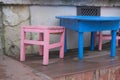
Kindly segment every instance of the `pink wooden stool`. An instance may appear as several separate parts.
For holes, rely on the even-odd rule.
[[[56,48],[56,47],[60,47],[60,52],[59,56],[60,58],[64,58],[64,40],[65,28],[57,26],[50,27],[49,25],[49,27],[43,26],[23,26],[21,29],[21,43],[20,50],[21,48],[20,53],[20,61],[25,61],[25,47],[28,45],[34,45],[32,44],[36,45],[40,45],[40,49],[39,51],[40,55],[43,55],[43,65],[48,65],[49,59],[49,49]],[[35,40],[27,40],[26,37],[26,32],[35,32],[40,33],[40,37],[39,41]],[[55,43],[51,44],[49,42],[50,38],[50,34],[60,34],[60,42]]]
[[[102,46],[103,40],[111,40],[111,34],[103,34],[102,32],[98,32],[100,33],[96,34],[96,38],[100,39],[99,40],[99,45],[98,43],[99,47],[98,45],[98,50],[102,50]],[[116,46],[120,45],[118,43],[120,39],[120,36],[118,34],[116,37]],[[96,45],[96,41],[95,39],[95,43]]]

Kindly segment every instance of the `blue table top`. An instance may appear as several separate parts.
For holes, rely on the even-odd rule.
[[[55,18],[62,19],[69,19],[78,20],[91,21],[119,21],[120,20],[120,16],[110,17],[112,16],[106,16],[108,17],[102,16],[58,16]]]

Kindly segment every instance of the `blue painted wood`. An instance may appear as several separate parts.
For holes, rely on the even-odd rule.
[[[65,29],[65,33],[64,40],[65,38],[64,45],[64,51],[66,54],[67,50],[67,39],[66,35],[66,31]]]
[[[90,48],[92,50],[94,50],[94,44],[95,36],[95,32],[91,32],[91,37]]]
[[[78,56],[81,60],[83,57],[83,33],[86,32],[91,32],[103,31],[108,30],[112,31],[112,35],[111,50],[111,55],[110,53],[111,57],[117,56],[116,55],[116,47],[114,43],[116,43],[116,32],[119,28],[120,17],[107,17],[91,16],[57,16],[56,18],[60,19],[61,25],[62,26],[66,27],[65,28],[73,30],[78,32],[79,36],[78,34]],[[94,36],[92,32],[91,36],[91,40],[92,38],[91,43],[91,49],[94,50]]]
[[[118,21],[79,21],[79,32],[85,32],[98,31],[107,30],[111,30],[112,27],[112,30],[115,30],[119,27],[115,25],[119,24]],[[114,27],[113,28],[113,26],[114,26]]]
[[[110,53],[111,57],[115,57],[116,55],[116,43],[115,45],[116,41],[116,30],[112,30],[112,34],[111,47],[111,55]]]
[[[75,20],[88,21],[116,21],[120,20],[120,16],[110,17],[96,16],[58,16],[55,18],[64,19],[68,19]]]
[[[69,19],[61,19],[60,22],[61,20],[61,25],[66,27],[68,29],[73,30],[79,32],[85,32],[98,31],[107,30],[111,30],[111,26],[115,31],[117,28],[118,27],[114,25],[118,24],[118,21],[112,21],[114,22],[110,21],[87,21],[75,20],[71,19],[73,20]],[[114,28],[112,27],[115,26]]]
[[[79,48],[78,49],[78,54],[79,52],[78,57],[79,59],[83,59],[83,49],[84,41],[83,32],[78,32],[78,44]]]
[[[60,21],[62,26],[64,26],[68,29],[76,31],[79,31],[78,27],[75,26],[79,26],[78,20],[65,19],[61,19]]]

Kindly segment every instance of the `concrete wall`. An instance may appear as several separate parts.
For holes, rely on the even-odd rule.
[[[72,7],[62,6],[32,6],[30,7],[31,17],[31,25],[45,25],[54,26],[58,25],[59,27],[59,19],[56,19],[56,16],[69,15],[76,15],[76,7]],[[68,44],[67,45],[69,49],[76,48],[77,48],[77,33],[69,30],[67,30],[67,38]],[[54,37],[52,36],[51,42],[53,42],[59,39],[57,38],[59,37]],[[73,39],[74,37],[74,41]]]
[[[2,38],[5,38],[3,37],[3,25],[2,25],[2,7],[0,6],[0,54],[2,54],[2,50],[3,48],[2,48],[3,46],[2,46],[4,42],[4,41],[2,41]],[[0,55],[0,56],[2,56]]]
[[[77,13],[76,9],[77,11],[76,7],[64,6],[32,6],[30,7],[31,17],[31,25],[51,25],[49,26],[54,25],[59,25],[59,20],[54,17],[59,16],[60,16],[64,15],[62,16],[69,15],[75,15],[77,14],[76,11]],[[67,41],[68,45],[67,43],[68,49],[70,49],[77,48],[78,46],[78,37],[77,32],[71,31],[72,30],[67,30]],[[84,33],[84,37],[85,35],[84,39],[85,43],[84,44],[85,47],[89,46],[90,40],[90,34],[88,33]],[[56,39],[54,37],[54,39],[52,41]]]
[[[101,7],[101,16],[120,16],[120,7]]]
[[[0,16],[2,17],[3,16],[3,21],[2,18],[0,23],[3,30],[1,31],[4,36],[3,38],[2,36],[3,45],[4,50],[5,48],[5,53],[11,55],[19,55],[20,49],[20,27],[23,25],[43,25],[54,26],[59,25],[59,20],[55,18],[55,16],[68,15],[76,15],[76,7],[74,6],[46,6],[34,5],[27,6],[19,5],[11,5],[7,6],[3,6],[1,9],[2,13],[4,14]],[[78,44],[78,38],[77,32],[71,31],[72,30],[67,30],[67,43],[68,49],[70,49],[77,48]],[[118,7],[113,8],[111,7],[102,7],[101,10],[101,16],[120,16],[120,8]],[[88,33],[84,33],[84,45],[85,47],[89,46],[90,42],[90,34]],[[27,53],[34,53],[38,52],[38,50],[36,46],[31,46],[33,47],[27,47]],[[37,39],[38,34],[27,34],[28,38]],[[55,37],[51,36],[51,42],[57,41],[59,39],[56,35]]]
[[[3,6],[2,10],[3,14],[3,20],[2,20],[4,32],[3,31],[4,38],[2,39],[4,42],[3,46],[4,46],[5,53],[9,55],[10,55],[14,56],[12,55],[18,56],[20,51],[20,27],[23,25],[43,25],[52,26],[59,25],[59,20],[55,18],[55,16],[64,15],[76,15],[76,7],[57,6],[45,6],[47,7],[43,6]],[[67,30],[67,34],[74,36],[72,37],[68,36],[67,39],[68,37],[68,46],[69,50],[71,48],[76,48],[77,46],[77,33],[73,32],[74,33],[71,33],[72,31]],[[34,53],[38,52],[38,50],[36,46],[31,46],[33,47],[27,47],[26,53]],[[37,34],[33,34],[29,33],[31,34],[27,34],[27,37],[32,39],[36,39],[38,35]],[[51,42],[54,42],[58,40],[59,38],[57,36],[53,37],[52,35],[51,40]],[[71,39],[75,38],[75,40],[74,41]]]
[[[118,0],[0,0],[1,3],[6,4],[26,4],[24,5],[28,4],[33,5],[33,4],[37,5],[35,4],[40,5],[53,5],[51,6],[56,5],[58,5],[56,6],[60,5],[64,6],[62,5],[66,6],[64,5],[71,6],[120,6],[120,1]]]
[[[66,15],[76,15],[76,7],[72,6],[73,7],[67,6],[4,6],[2,10],[3,12],[3,19],[4,35],[4,40],[3,38],[4,43],[5,53],[9,55],[15,55],[15,56],[19,54],[20,50],[20,27],[23,25],[41,25],[54,26],[59,25],[59,19],[54,18],[57,16]],[[77,32],[71,31],[72,30],[67,30],[67,45],[68,49],[73,49],[78,47],[78,37]],[[38,51],[38,46],[34,46],[30,47],[27,47],[26,53],[37,53]],[[84,39],[85,43],[85,47],[88,46],[89,46],[90,38],[89,33],[85,33],[84,35],[85,37]],[[27,34],[28,38],[35,39],[37,39],[38,35],[39,34],[33,34],[29,33],[31,34]],[[58,41],[59,38],[56,36],[51,36],[51,43],[54,42]]]
[[[3,16],[3,20],[2,20],[4,32],[3,31],[4,38],[2,39],[4,42],[3,46],[4,46],[5,53],[9,55],[19,55],[20,47],[19,49],[20,45],[20,27],[23,25],[29,25],[30,19],[29,11],[29,7],[27,6],[3,6],[2,11],[3,15],[1,16]]]
[[[120,7],[101,7],[101,11],[100,15],[103,16],[120,16]],[[110,31],[104,31],[105,34],[110,34]]]

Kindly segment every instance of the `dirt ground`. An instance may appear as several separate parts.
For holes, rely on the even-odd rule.
[[[41,77],[40,78],[41,74],[40,76],[34,74],[32,69],[25,65],[17,61],[16,61],[9,57],[2,55],[4,56],[0,56],[0,80],[51,80],[49,79],[45,79]]]

